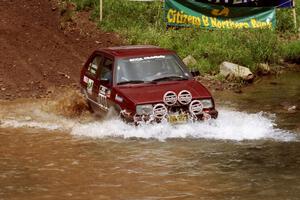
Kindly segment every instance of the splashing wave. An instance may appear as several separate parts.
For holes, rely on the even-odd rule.
[[[220,115],[218,119],[205,122],[192,123],[174,126],[166,123],[151,125],[143,125],[138,127],[134,127],[123,122],[118,119],[113,119],[101,122],[93,122],[85,124],[77,124],[71,129],[71,134],[96,138],[110,137],[108,136],[117,137],[130,138],[132,137],[143,138],[147,139],[152,138],[163,140],[170,138],[199,138],[223,140],[234,140],[238,141],[247,140],[251,140],[270,139],[282,141],[288,141],[295,140],[296,136],[289,132],[277,128],[271,116],[267,117],[262,113],[250,114],[241,112],[224,110],[220,110]]]
[[[60,130],[65,132],[69,132],[73,135],[95,138],[116,137],[127,138],[132,138],[157,139],[163,141],[170,138],[198,138],[222,140],[232,140],[236,141],[249,140],[264,140],[293,141],[297,139],[295,134],[287,131],[276,128],[274,116],[267,116],[263,113],[258,113],[252,114],[224,109],[220,109],[220,114],[218,119],[205,122],[192,123],[174,126],[166,123],[151,125],[143,125],[136,127],[125,123],[118,118],[114,118],[98,121],[100,120],[94,120],[87,122],[83,122],[79,119],[70,119],[43,111],[36,108],[30,112],[32,116],[28,117],[24,117],[24,115],[20,115],[1,120],[0,121],[0,127],[13,128],[36,128],[50,130]]]

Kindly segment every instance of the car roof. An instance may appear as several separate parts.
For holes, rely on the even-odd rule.
[[[126,46],[112,47],[104,48],[97,50],[100,52],[104,52],[108,54],[112,55],[116,57],[130,57],[141,56],[154,55],[158,55],[162,54],[163,55],[168,54],[172,54],[176,52],[166,49],[155,46],[149,45],[133,45],[131,46]]]

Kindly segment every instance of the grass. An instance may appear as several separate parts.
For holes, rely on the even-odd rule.
[[[127,0],[104,0],[104,20],[99,25],[104,31],[112,31],[120,33],[127,39],[126,43],[131,44],[150,44],[172,49],[178,52],[179,56],[183,58],[190,54],[197,59],[197,68],[203,73],[207,73],[214,74],[218,73],[218,65],[225,60],[249,67],[255,72],[259,63],[267,63],[271,64],[276,63],[282,57],[286,59],[297,59],[300,55],[300,45],[299,41],[294,41],[288,42],[291,38],[295,38],[296,31],[292,19],[292,14],[290,9],[284,9],[277,12],[277,31],[265,30],[218,30],[212,31],[199,29],[185,30],[166,30],[163,18],[162,2],[131,2]],[[92,10],[91,18],[96,21],[98,20],[99,0],[72,0],[77,6],[77,10],[88,9]],[[298,5],[297,12],[300,13],[300,0],[296,0]],[[298,21],[300,24],[300,18],[298,14]]]
[[[293,62],[300,63],[300,40],[295,40],[297,41],[292,41],[284,44],[283,47],[283,56],[284,56],[286,60]]]

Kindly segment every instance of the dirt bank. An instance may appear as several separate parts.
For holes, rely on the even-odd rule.
[[[0,3],[0,99],[13,99],[21,97],[30,97],[39,98],[44,96],[49,93],[52,87],[70,85],[77,86],[80,70],[87,57],[94,49],[102,47],[118,45],[121,43],[118,35],[110,33],[105,33],[97,30],[95,24],[87,20],[88,13],[83,12],[73,17],[77,20],[61,21],[65,19],[61,15],[61,11],[55,2],[46,0],[42,1],[38,0],[2,0]]]
[[[84,11],[70,14],[66,8],[74,9],[74,7],[63,6],[58,4],[56,0],[0,0],[0,99],[10,100],[22,97],[41,98],[46,96],[52,93],[54,87],[64,87],[66,86],[77,87],[80,70],[88,55],[95,49],[108,46],[114,46],[122,44],[122,39],[116,33],[107,33],[103,32],[97,28],[95,23],[88,20],[91,13]],[[232,90],[237,93],[242,93],[241,88],[246,85],[218,80],[211,76],[206,75],[199,78],[199,81],[208,87],[212,92],[226,90]],[[299,67],[287,67],[287,69],[299,69]]]

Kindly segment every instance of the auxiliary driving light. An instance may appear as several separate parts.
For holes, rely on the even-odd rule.
[[[178,101],[183,105],[187,105],[191,102],[192,98],[192,94],[188,91],[186,90],[182,90],[178,95]]]
[[[171,106],[175,105],[177,101],[177,97],[176,93],[172,91],[169,91],[165,93],[163,99],[163,101],[166,105]]]
[[[168,111],[165,105],[163,104],[156,104],[153,108],[153,114],[155,118],[161,119],[165,117],[167,115]]]
[[[203,110],[203,106],[200,100],[194,100],[190,103],[189,108],[189,110],[191,114],[196,115],[202,114]]]

